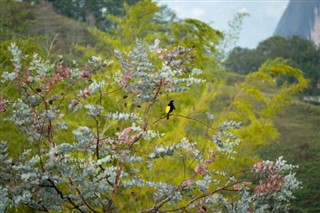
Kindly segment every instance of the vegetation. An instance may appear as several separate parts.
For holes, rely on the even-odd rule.
[[[104,70],[110,63],[93,56],[84,70],[75,66],[66,68],[60,60],[52,64],[34,55],[29,64],[24,68],[20,50],[12,43],[10,47],[13,58],[14,71],[2,73],[2,83],[12,82],[18,86],[20,97],[15,99],[2,99],[2,112],[6,113],[5,119],[18,127],[25,136],[25,142],[30,143],[30,149],[23,151],[18,159],[8,157],[6,141],[2,143],[1,163],[2,195],[1,201],[3,210],[25,205],[32,209],[44,211],[75,209],[81,212],[123,211],[130,212],[154,212],[204,209],[236,211],[288,211],[289,203],[292,198],[292,191],[301,187],[294,173],[286,173],[296,167],[279,158],[276,162],[264,161],[256,163],[252,169],[240,170],[244,165],[236,165],[244,152],[236,149],[243,148],[237,135],[244,136],[255,135],[247,130],[237,132],[233,130],[240,128],[240,123],[231,120],[222,122],[217,127],[199,121],[207,132],[201,136],[199,130],[190,134],[186,132],[172,134],[175,127],[165,124],[166,116],[161,113],[161,105],[164,101],[163,96],[187,91],[190,85],[204,81],[196,77],[202,72],[191,66],[192,62],[188,49],[179,47],[168,50],[160,48],[157,41],[153,47],[147,47],[139,42],[131,52],[125,54],[116,52],[122,70],[114,76],[110,75],[100,80],[97,73]],[[258,78],[268,79],[268,72],[285,71],[299,76],[299,72],[276,61],[263,68],[256,74]],[[118,105],[122,97],[136,102],[138,108]],[[171,114],[179,119],[183,118],[193,121],[198,121],[183,114]],[[64,117],[76,113],[73,117],[82,119],[69,121]],[[280,102],[277,97],[272,105],[275,110]],[[157,66],[153,60],[163,60],[162,66]],[[86,86],[78,90],[73,87],[77,84]],[[59,87],[69,85],[62,93]],[[243,172],[247,174],[248,178],[242,179]],[[76,121],[76,127],[69,130],[69,126],[73,126]],[[197,141],[185,137],[196,137]],[[265,114],[272,113],[269,108]],[[237,99],[236,104],[243,102]],[[250,108],[244,110],[250,113]],[[229,169],[223,169],[227,164]],[[229,193],[230,190],[238,193]]]
[[[319,91],[318,85],[320,81],[320,60],[319,62],[320,49],[312,43],[312,41],[299,37],[295,36],[290,38],[286,38],[278,36],[274,36],[261,42],[256,49],[250,49],[237,47],[232,50],[228,58],[225,63],[227,67],[236,72],[244,74],[251,72],[258,69],[265,60],[270,59],[274,59],[280,57],[287,59],[290,65],[297,68],[302,70],[306,77],[310,79],[310,85],[308,89],[304,90],[304,94],[313,95],[317,95]]]
[[[257,211],[270,211],[281,212],[289,210],[293,191],[301,187],[291,170],[298,168],[273,155],[268,155],[275,161],[262,161],[258,155],[258,150],[275,140],[279,134],[272,118],[288,106],[292,96],[306,87],[307,83],[300,70],[292,67],[283,59],[268,60],[246,77],[221,71],[217,64],[217,46],[223,37],[222,33],[197,20],[177,20],[169,10],[165,10],[152,1],[140,1],[133,6],[125,5],[121,16],[108,15],[109,28],[107,33],[96,28],[87,27],[93,39],[87,43],[77,44],[75,48],[85,56],[77,63],[79,55],[67,50],[67,59],[57,54],[58,42],[49,42],[47,46],[33,38],[27,40],[15,34],[1,40],[4,62],[1,66],[0,119],[0,131],[8,134],[0,134],[1,147],[0,196],[0,209],[4,211],[16,208],[20,210],[34,209],[48,211],[116,212],[215,211],[219,210],[240,212]],[[166,120],[165,107],[171,100],[175,100],[176,110]],[[12,5],[20,3],[13,1],[7,1]],[[59,42],[65,37],[56,37]],[[38,7],[29,9],[39,11]]]
[[[54,10],[58,13],[82,22],[85,22],[92,26],[95,26],[102,30],[106,31],[111,25],[110,20],[105,16],[112,14],[112,15],[121,16],[123,13],[123,4],[132,5],[138,2],[140,0],[123,0],[111,1],[107,0],[93,1],[89,0],[77,1],[53,0],[48,0],[48,2],[52,3]],[[40,0],[25,0],[28,2],[35,4],[40,4],[44,2]]]
[[[1,0],[0,3],[1,3],[0,14],[0,40],[10,39],[11,37],[18,36],[22,36],[26,33],[27,25],[33,21],[34,20],[34,16],[31,10],[31,6],[29,4],[23,3],[19,3],[13,0]]]
[[[303,189],[297,191],[296,195],[297,199],[292,200],[292,212],[318,212],[320,208],[318,200],[320,196],[316,186],[320,184],[318,179],[319,171],[317,168],[319,164],[319,154],[320,150],[319,141],[320,134],[318,130],[320,119],[320,111],[318,106],[308,104],[295,100],[292,105],[282,112],[277,115],[275,121],[276,126],[279,131],[280,135],[279,139],[273,143],[270,147],[263,149],[261,154],[264,159],[274,159],[281,155],[291,163],[299,164],[299,168],[297,170],[297,178],[303,181]]]

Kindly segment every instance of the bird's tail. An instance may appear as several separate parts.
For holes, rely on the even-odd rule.
[[[169,118],[169,113],[167,113],[167,121]]]

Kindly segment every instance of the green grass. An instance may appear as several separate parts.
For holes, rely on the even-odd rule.
[[[275,119],[275,123],[281,135],[278,140],[269,147],[263,150],[262,154],[263,159],[274,159],[281,155],[290,163],[299,165],[299,167],[296,171],[298,179],[303,182],[303,188],[295,193],[297,199],[293,200],[292,205],[292,212],[320,212],[320,192],[319,188],[320,184],[320,171],[319,167],[320,163],[320,107],[304,103],[296,100],[288,108],[277,115]]]

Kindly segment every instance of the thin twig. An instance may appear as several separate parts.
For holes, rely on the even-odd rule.
[[[145,132],[147,127],[148,126],[148,122],[149,116],[151,109],[154,104],[156,100],[158,95],[160,94],[162,83],[162,81],[160,81],[160,84],[159,84],[155,93],[152,101],[149,105],[146,112],[145,123],[143,129]]]
[[[58,193],[61,198],[61,199],[65,199],[66,198],[72,205],[73,206],[79,211],[82,213],[86,213],[84,211],[80,209],[80,207],[73,202],[69,196],[65,197],[62,192],[55,184],[52,180],[48,178],[47,180],[51,183],[51,187],[53,187],[57,193]]]
[[[59,34],[60,33],[57,33],[52,40],[49,47],[47,55],[47,58],[49,58],[53,45],[55,41]]]
[[[77,192],[86,206],[87,206],[92,212],[97,213],[99,212],[97,211],[90,205],[91,204],[87,202],[82,195],[82,194],[78,187],[75,188]],[[72,182],[71,185],[73,185]]]
[[[99,125],[100,127],[99,122],[95,117],[94,119],[96,123],[96,130],[97,128],[96,133],[96,149],[95,151],[97,159],[100,159],[99,154],[99,146],[100,138],[99,133],[100,135],[99,130]]]
[[[191,120],[195,121],[203,125],[212,130],[217,130],[209,126],[205,123],[196,119],[192,118],[188,116],[177,114],[170,114],[172,115],[185,118]]]
[[[113,185],[113,190],[111,196],[110,195],[108,206],[106,208],[106,212],[109,212],[111,207],[113,203],[114,195],[115,197],[118,187],[118,185],[120,181],[120,176],[122,172],[123,168],[123,165],[120,165],[116,175],[115,181]]]
[[[102,92],[102,94],[109,94],[115,92],[116,92],[122,89],[123,87],[122,86],[114,90],[108,92],[108,91],[106,92]]]
[[[191,120],[195,121],[203,125],[212,130],[217,130],[209,126],[205,123],[196,119],[192,118],[188,116],[177,114],[170,113],[170,116],[176,116],[185,118]],[[161,120],[165,118],[166,118],[166,116],[162,116],[164,117],[161,117],[151,124],[152,125],[156,124],[157,123]]]
[[[187,169],[191,169],[190,168],[193,163],[204,150],[203,148],[193,159],[190,163]]]
[[[75,84],[81,80],[81,78],[76,79],[70,86],[69,84],[69,87],[65,90],[64,94],[60,100],[60,101],[57,107],[59,107],[60,106],[62,102],[65,98],[68,92]]]
[[[193,203],[200,199],[210,196],[220,191],[227,190],[229,191],[231,189],[226,189],[229,187],[239,183],[246,182],[244,181],[237,181],[237,182],[229,184],[223,187],[218,188],[218,189],[211,192],[206,193],[193,199],[188,202],[185,206],[174,209],[169,210],[165,211],[162,212],[170,212],[179,211],[183,211],[189,206]]]
[[[165,116],[161,117],[152,123],[151,126],[157,123],[161,120],[167,117],[168,116]]]

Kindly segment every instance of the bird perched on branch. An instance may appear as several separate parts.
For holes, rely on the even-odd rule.
[[[175,109],[174,102],[172,99],[166,107],[167,119],[169,119],[169,114]]]

